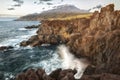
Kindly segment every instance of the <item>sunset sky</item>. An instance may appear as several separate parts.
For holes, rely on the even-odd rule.
[[[41,0],[41,3],[39,2],[40,0],[0,0],[0,15],[6,14],[11,15],[15,15],[20,16],[33,13],[40,13],[41,11],[51,9],[55,6],[66,4],[70,4],[74,5],[79,8],[82,9],[86,9],[86,10],[91,8],[95,6],[100,4],[100,5],[104,6],[110,3],[114,3],[115,5],[115,9],[120,9],[120,0],[47,0],[49,1],[45,0]]]

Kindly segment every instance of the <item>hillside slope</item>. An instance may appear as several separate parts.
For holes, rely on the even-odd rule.
[[[43,11],[43,12],[39,14],[35,13],[36,14],[31,14],[24,16],[23,16],[16,20],[43,20],[53,18],[62,18],[72,16],[80,15],[84,14],[88,14],[89,13],[88,10],[83,10],[76,7],[72,5],[60,5],[62,6],[58,6],[54,9],[49,10],[47,11]]]

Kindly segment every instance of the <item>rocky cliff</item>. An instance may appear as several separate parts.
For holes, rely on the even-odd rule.
[[[21,45],[24,46],[30,45],[32,46],[36,46],[40,45],[44,43],[54,44],[58,44],[63,43],[69,46],[72,53],[78,57],[87,57],[90,61],[91,59],[92,64],[95,66],[93,70],[92,68],[88,69],[90,68],[87,69],[87,73],[93,74],[97,74],[108,73],[120,75],[120,34],[120,10],[114,10],[114,6],[115,5],[111,4],[104,7],[102,8],[100,12],[94,12],[94,14],[89,18],[84,18],[69,20],[56,20],[50,21],[46,20],[41,22],[42,23],[37,32],[37,35],[33,36],[27,41],[22,42]],[[90,79],[93,80],[99,80],[97,79]],[[107,80],[108,79],[104,79],[102,80]],[[110,80],[114,80],[116,79],[112,79]],[[83,79],[86,80],[88,79]],[[92,71],[90,70],[92,69]],[[66,78],[65,80],[67,80]],[[103,79],[99,79],[101,80]],[[108,78],[109,80],[109,77]]]

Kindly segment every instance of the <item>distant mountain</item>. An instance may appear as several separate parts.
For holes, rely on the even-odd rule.
[[[60,18],[73,15],[81,14],[85,13],[89,13],[89,11],[87,10],[80,9],[76,7],[73,5],[60,5],[62,6],[58,6],[53,9],[45,11],[43,11],[43,12],[38,14],[38,13],[26,15],[27,16],[23,16],[16,20],[41,20],[51,18]]]
[[[80,9],[76,7],[73,5],[60,5],[62,6],[58,6],[54,9],[42,12],[43,13],[87,13],[89,11],[87,10]]]

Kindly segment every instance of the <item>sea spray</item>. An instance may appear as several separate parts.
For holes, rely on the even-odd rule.
[[[80,79],[82,76],[85,70],[89,64],[90,63],[86,60],[88,59],[80,58],[80,59],[76,57],[71,53],[70,52],[68,47],[64,45],[60,45],[59,47],[58,45],[58,53],[61,57],[63,59],[62,68],[65,69],[72,69],[72,70],[76,69],[77,71],[78,72],[74,75],[75,79]]]

